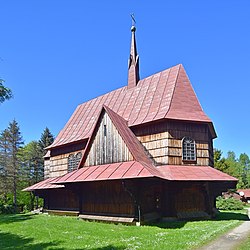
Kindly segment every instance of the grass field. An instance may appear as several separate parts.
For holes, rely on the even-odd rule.
[[[247,216],[243,213],[223,212],[214,220],[183,222],[185,221],[163,223],[138,227],[131,226],[82,221],[74,217],[66,217],[43,215],[22,214],[16,215],[0,215],[0,250],[11,249],[27,249],[31,250],[40,249],[54,249],[58,250],[69,249],[98,249],[100,250],[113,249],[191,249],[195,248],[236,226],[242,221],[246,220]]]

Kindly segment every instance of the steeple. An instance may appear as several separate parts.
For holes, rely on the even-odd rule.
[[[128,63],[128,88],[132,88],[136,86],[140,78],[139,75],[139,56],[137,53],[136,43],[135,34],[136,29],[135,24],[135,20],[133,14],[131,15],[132,21],[132,25],[131,30],[132,34],[131,41],[130,55]]]

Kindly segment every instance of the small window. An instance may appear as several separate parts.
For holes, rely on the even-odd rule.
[[[107,134],[107,127],[108,126],[104,125],[104,135],[106,138]]]
[[[196,161],[196,150],[195,141],[192,139],[188,137],[184,137],[182,141],[182,157],[183,161]]]
[[[79,164],[82,157],[82,153],[80,152],[78,152],[78,153],[74,155],[75,154],[70,154],[68,158],[68,173],[73,171],[76,170]]]
[[[76,168],[77,168],[79,164],[82,157],[82,153],[80,152],[78,152],[75,156],[75,162]]]
[[[68,158],[68,172],[72,172],[74,170],[75,164],[75,156],[72,154],[70,154]]]

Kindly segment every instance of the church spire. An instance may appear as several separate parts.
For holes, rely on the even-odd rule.
[[[136,42],[135,35],[135,31],[136,31],[134,15],[132,13],[131,15],[132,21],[132,25],[131,29],[132,35],[131,42],[130,55],[128,63],[128,88],[132,88],[136,86],[140,78],[139,77],[139,56],[137,53]]]

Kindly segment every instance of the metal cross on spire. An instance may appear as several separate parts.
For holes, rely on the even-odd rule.
[[[136,21],[135,18],[134,13],[131,13],[130,15],[132,19],[132,26],[135,26]]]

